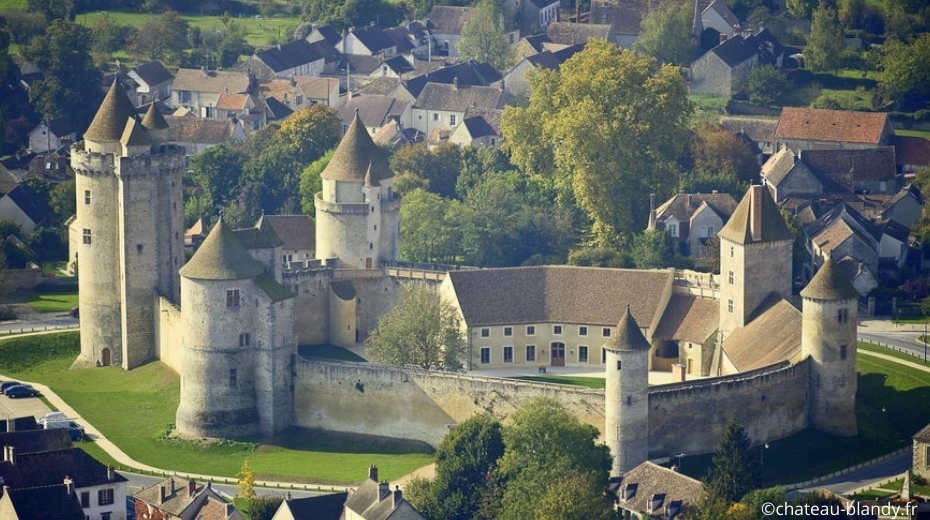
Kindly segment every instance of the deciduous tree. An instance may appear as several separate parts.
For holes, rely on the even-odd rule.
[[[806,68],[816,71],[835,70],[841,65],[842,55],[845,47],[844,38],[835,9],[826,7],[822,2],[819,7],[813,11],[811,29],[806,46],[803,52],[804,64]]]
[[[513,64],[513,52],[508,41],[500,8],[490,0],[483,0],[476,8],[473,17],[465,23],[462,29],[462,36],[457,45],[457,49],[461,58],[474,60],[478,62],[488,62],[498,71],[502,73],[510,68]]]
[[[167,63],[177,65],[181,63],[185,52],[189,46],[187,37],[189,28],[188,24],[176,11],[168,10],[161,14],[158,18],[143,24],[133,36],[130,47],[133,54],[143,59],[150,60],[157,60]]]
[[[693,35],[693,11],[690,3],[680,5],[671,3],[664,5],[657,5],[649,9],[642,20],[640,34],[634,46],[636,50],[653,57],[661,62],[678,65],[685,65],[690,64],[694,57],[697,43]]]
[[[919,98],[925,101],[930,94],[930,69],[927,65],[930,61],[930,34],[923,34],[912,43],[907,44],[895,39],[888,40],[882,48],[877,81],[881,93],[886,99],[897,102],[906,101],[909,96]]]
[[[461,322],[453,305],[440,297],[436,291],[426,286],[418,285],[407,291],[393,308],[379,320],[378,326],[365,341],[368,354],[379,363],[401,366],[413,365],[428,369],[460,370],[463,365],[466,344],[460,328]]]
[[[254,484],[254,475],[248,459],[246,459],[237,475],[238,479],[237,486],[238,490],[237,498],[251,499],[255,497]]]
[[[555,177],[551,182],[556,189],[570,191],[591,220],[593,241],[599,245],[619,246],[628,242],[633,233],[645,227],[650,192],[665,197],[678,187],[677,160],[687,140],[692,107],[678,69],[670,66],[658,67],[652,59],[602,40],[590,40],[583,51],[566,61],[559,72],[543,71],[530,78],[532,93],[528,107],[508,107],[504,112],[502,127],[513,162],[527,173]]]
[[[760,106],[766,106],[774,102],[786,89],[790,87],[790,83],[785,73],[771,65],[763,65],[749,70],[746,77],[747,81],[746,90],[751,103]]]

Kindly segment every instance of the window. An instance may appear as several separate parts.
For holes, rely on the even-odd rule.
[[[849,318],[848,314],[849,312],[847,308],[843,308],[838,310],[838,322],[842,324],[848,322],[848,318]]]
[[[526,362],[536,362],[536,350],[535,345],[526,345]]]
[[[480,334],[482,338],[486,338],[490,337],[490,329],[488,328],[482,328],[480,332]]]
[[[847,359],[847,346],[843,344],[840,348],[840,356],[841,360],[843,360]]]
[[[83,229],[83,244],[87,244],[88,245],[92,243],[91,240],[91,230],[89,229]]]
[[[490,364],[490,347],[482,347],[480,350],[480,364]]]
[[[729,313],[733,313],[734,311],[734,303],[732,299],[730,299],[729,298],[727,307]]]
[[[137,253],[139,254],[142,254],[144,249],[144,245],[142,244],[138,244],[136,245],[137,249]]]
[[[526,335],[529,336],[535,336],[535,326],[531,325],[530,325],[526,327]]]
[[[505,346],[503,350],[503,359],[504,363],[513,363],[513,347],[511,346]]]
[[[608,327],[606,327],[602,329],[602,337],[611,337],[611,329]]]
[[[91,191],[89,190],[84,190],[84,201],[85,205],[90,205],[91,203]]]
[[[707,237],[713,237],[715,233],[715,230],[713,226],[708,226],[707,231]]]
[[[456,114],[455,116],[454,114],[449,116],[449,122],[450,126],[452,126],[456,125]]]
[[[511,327],[504,327],[503,334],[505,337],[509,337],[513,336],[513,328]]]
[[[229,372],[229,378],[228,382],[230,387],[237,387],[238,385],[238,380],[237,369],[230,369]]]
[[[588,346],[578,346],[578,363],[588,363]]]
[[[622,361],[618,360],[617,363],[617,369],[619,372],[622,368]]]
[[[240,333],[239,338],[239,343],[240,347],[249,346],[250,344],[250,334],[248,333]]]
[[[239,307],[240,303],[240,293],[239,289],[227,289],[226,294],[226,303],[227,307]]]
[[[588,334],[588,328],[585,326],[580,326],[578,331],[578,335],[581,336],[587,336]]]
[[[98,491],[98,505],[109,505],[114,503],[114,489],[103,489]]]
[[[439,121],[439,114],[437,113],[433,113],[433,121]]]
[[[733,271],[729,271],[728,274],[728,283],[731,285],[735,284],[734,283],[734,273]]]
[[[677,224],[668,224],[668,229],[670,236],[674,237],[678,237],[678,228]]]
[[[86,508],[90,507],[90,499],[89,497],[90,493],[85,491],[81,493],[80,499],[81,505],[82,508]]]
[[[729,250],[729,255],[731,258],[734,257],[734,253],[735,251],[734,247],[731,246]]]
[[[303,96],[301,95],[297,95],[295,98],[295,104],[298,105],[298,106],[303,104]]]
[[[629,405],[627,406],[632,405],[632,396],[629,396],[629,394],[626,398],[626,404]]]
[[[557,335],[561,335],[562,333],[562,325],[554,325],[553,328],[553,334]]]
[[[101,515],[101,520],[111,520],[111,512],[102,512]]]

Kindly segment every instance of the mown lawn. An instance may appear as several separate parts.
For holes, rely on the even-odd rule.
[[[539,382],[561,384],[574,385],[594,389],[605,389],[605,379],[598,377],[559,376],[557,375],[548,375],[546,376],[520,376],[512,377],[511,379]]]
[[[35,311],[41,313],[58,313],[67,312],[74,307],[79,305],[78,293],[28,293],[26,296],[26,303]]]
[[[168,470],[193,472],[234,478],[244,461],[249,458],[257,479],[271,479],[300,482],[339,483],[354,483],[365,479],[368,465],[376,463],[385,479],[392,480],[432,462],[431,449],[425,444],[370,437],[309,431],[295,428],[265,442],[205,441],[182,440],[167,436],[172,427],[179,398],[179,377],[162,363],[151,363],[129,372],[113,367],[73,370],[68,369],[79,352],[79,333],[64,333],[10,338],[0,342],[0,374],[46,384],[125,452],[139,462]],[[100,448],[93,445],[86,448],[92,455]]]

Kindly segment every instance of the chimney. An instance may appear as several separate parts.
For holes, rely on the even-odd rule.
[[[392,495],[393,502],[392,505],[392,509],[396,509],[399,505],[402,500],[402,492],[398,485],[395,485],[395,489]]]
[[[16,465],[15,446],[6,446],[4,454],[4,462],[8,462],[12,465]]]
[[[727,39],[727,35],[724,33],[720,33],[718,43],[720,44],[724,43]]]
[[[454,89],[458,90],[459,88],[459,82],[457,77],[454,77],[453,80],[453,85]]]
[[[65,476],[63,480],[63,484],[65,485],[66,494],[70,496],[74,494],[74,486],[73,481],[69,476]]]
[[[5,431],[10,432],[16,431],[16,428],[15,423],[16,423],[15,419],[11,418],[6,420],[7,430]]]
[[[750,202],[750,233],[753,240],[757,241],[761,240],[762,224],[762,208],[763,186],[759,185],[751,185]]]
[[[649,217],[647,229],[651,230],[655,229],[656,218],[655,203],[655,197],[656,197],[654,193],[650,193],[649,200]]]
[[[175,482],[174,478],[172,478],[169,480],[170,486],[170,495],[174,495],[176,490],[175,486]]]
[[[391,494],[388,482],[387,484],[385,481],[384,483],[379,483],[379,492],[377,497],[379,502],[387,498]]]
[[[369,479],[377,482],[378,480],[378,471],[377,467],[373,464],[369,466],[369,472],[368,477]]]
[[[107,466],[107,481],[112,483],[115,479],[116,474],[115,469],[111,466]]]
[[[692,207],[692,194],[689,193],[687,196],[687,204],[689,211]]]
[[[163,484],[159,486],[159,504],[163,504],[165,502],[166,498],[166,486]]]
[[[188,482],[188,495],[189,497],[193,497],[196,489],[196,482],[192,479],[191,478]]]

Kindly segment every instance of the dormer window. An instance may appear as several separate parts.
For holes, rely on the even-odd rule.
[[[621,499],[625,501],[630,500],[635,497],[638,486],[637,483],[631,483],[624,485],[621,489]]]
[[[665,493],[659,494],[653,494],[649,499],[647,512],[652,513],[657,512],[661,508],[663,501],[664,503]]]

